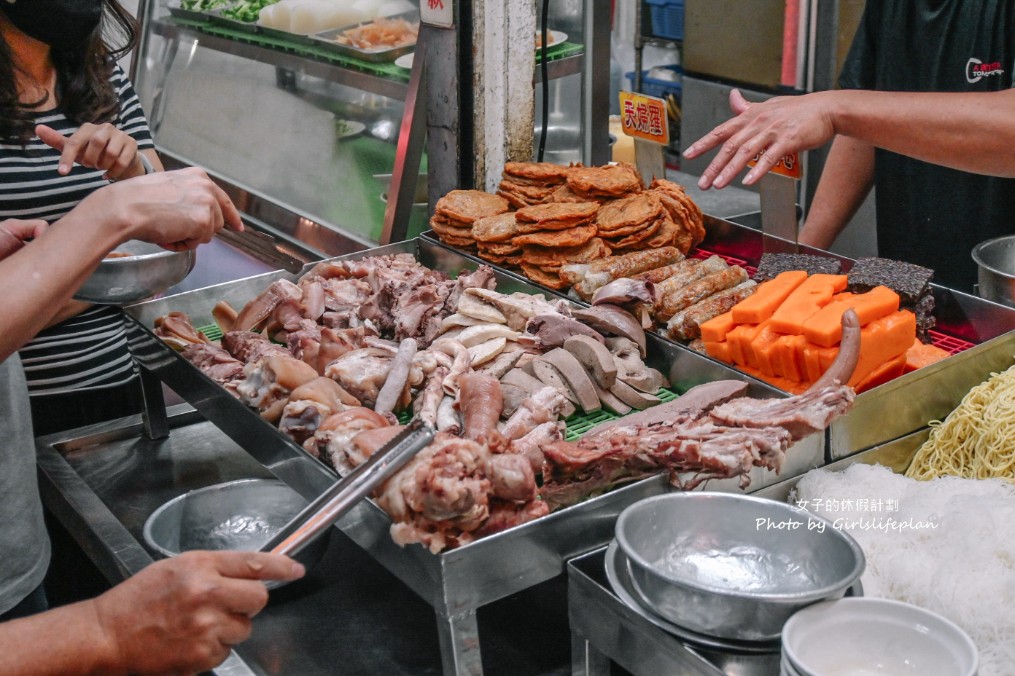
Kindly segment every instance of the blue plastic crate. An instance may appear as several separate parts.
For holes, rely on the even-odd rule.
[[[649,69],[642,71],[642,85],[640,93],[661,98],[665,98],[667,94],[673,94],[679,102],[681,96],[682,84],[680,78],[675,81],[653,78],[648,77]],[[678,65],[669,65],[661,67],[675,72],[682,77],[682,68]],[[634,85],[634,71],[625,73],[627,78],[631,84],[632,90]]]
[[[649,6],[653,34],[658,37],[675,40],[683,40],[684,34],[684,0],[646,0]]]

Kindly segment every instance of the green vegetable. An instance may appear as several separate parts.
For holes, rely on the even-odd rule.
[[[226,17],[248,23],[252,23],[257,21],[261,9],[269,5],[275,4],[278,0],[240,0],[240,1],[222,10],[221,14]]]

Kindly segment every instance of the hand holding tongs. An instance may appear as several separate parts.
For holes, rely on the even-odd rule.
[[[390,477],[433,440],[435,432],[431,426],[416,417],[406,427],[362,464],[337,482],[300,512],[260,549],[264,551],[294,556],[318,535],[337,521],[357,503]]]

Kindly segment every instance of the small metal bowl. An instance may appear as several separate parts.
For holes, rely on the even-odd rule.
[[[1015,308],[1015,236],[1008,235],[981,242],[974,248],[971,255],[978,267],[978,294],[982,298]]]
[[[165,557],[171,557],[185,551],[198,550],[223,550],[254,551],[260,548],[307,505],[308,501],[281,481],[262,479],[246,479],[222,483],[191,491],[165,503],[149,516],[143,528],[143,537],[150,547]],[[322,557],[327,547],[328,535],[316,539],[295,557],[309,569]],[[270,582],[268,588],[279,587],[282,583]]]
[[[782,644],[783,665],[787,672],[809,676],[834,673],[849,674],[914,674],[944,676],[975,676],[979,662],[976,645],[963,630],[945,617],[920,607],[898,601],[872,598],[848,598],[813,605],[796,614],[785,625]]]
[[[734,640],[763,641],[778,638],[786,621],[794,612],[812,603],[842,597],[863,571],[866,562],[858,543],[823,518],[784,503],[736,494],[700,492],[667,494],[643,500],[623,510],[616,524],[616,540],[628,559],[632,584],[646,606],[670,622],[702,634]]]
[[[114,254],[125,254],[103,259],[95,270],[74,295],[74,299],[97,304],[122,305],[136,302],[153,296],[164,291],[183,280],[193,270],[196,260],[195,250],[174,252],[146,242],[131,240],[117,247]]]

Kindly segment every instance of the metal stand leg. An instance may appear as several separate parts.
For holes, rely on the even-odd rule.
[[[483,672],[476,612],[476,610],[449,617],[437,614],[438,629],[444,676],[481,676]]]
[[[169,436],[169,427],[165,401],[161,381],[149,370],[143,366],[139,366],[140,377],[144,407],[142,416],[144,431],[147,438],[152,439],[161,439]]]
[[[571,652],[572,676],[610,676],[610,661],[609,657],[594,647],[580,633],[571,632]]]

